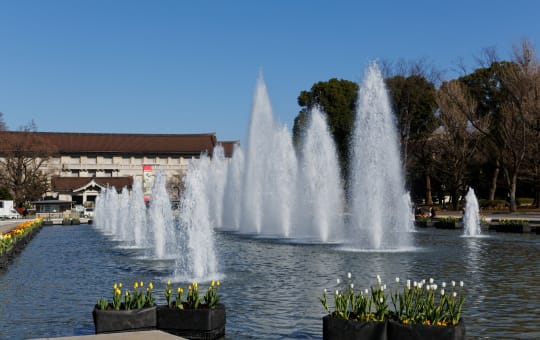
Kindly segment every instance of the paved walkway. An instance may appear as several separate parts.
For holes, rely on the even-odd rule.
[[[5,233],[13,229],[20,223],[24,221],[25,220],[2,220],[4,221],[0,221],[0,233]]]
[[[56,338],[42,338],[37,340],[53,339],[58,340],[128,340],[178,340],[186,339],[179,337],[157,330],[152,330],[150,331],[127,332],[104,334],[93,335],[79,336],[75,336]]]

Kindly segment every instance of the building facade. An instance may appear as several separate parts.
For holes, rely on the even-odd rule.
[[[181,179],[188,167],[189,162],[196,161],[203,152],[211,156],[218,143],[223,146],[226,156],[231,156],[235,142],[218,142],[215,133],[197,134],[121,134],[97,133],[24,132],[5,131],[0,133],[0,151],[3,157],[7,157],[14,141],[23,138],[35,138],[34,143],[49,146],[51,155],[43,165],[42,171],[48,175],[50,192],[46,195],[62,201],[69,201],[83,205],[92,205],[96,197],[104,188],[114,187],[120,190],[124,187],[130,188],[135,181],[140,181],[145,192],[149,191],[154,174],[161,172],[169,179],[174,178]],[[26,133],[28,137],[21,135]]]

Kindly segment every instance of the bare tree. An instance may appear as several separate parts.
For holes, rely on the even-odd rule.
[[[5,131],[7,130],[7,126],[5,122],[3,117],[3,113],[1,111],[0,114],[0,131]]]
[[[465,113],[475,111],[477,104],[472,97],[468,95],[463,84],[455,80],[443,84],[437,94],[437,100],[440,110],[439,118],[441,123],[441,126],[434,136],[434,142],[437,147],[435,154],[436,175],[441,182],[445,184],[452,197],[452,202],[454,210],[458,208],[460,194],[462,194],[467,184],[466,179],[468,166],[471,159],[476,153],[479,140],[479,134],[469,123]]]
[[[42,170],[44,164],[55,151],[52,147],[45,142],[39,135],[35,133],[35,124],[31,123],[25,127],[20,131],[12,132],[2,132],[0,135],[1,142],[0,153],[0,185],[6,188],[11,194],[14,199],[16,205],[20,206],[28,201],[40,198],[48,190],[48,180],[47,175]]]

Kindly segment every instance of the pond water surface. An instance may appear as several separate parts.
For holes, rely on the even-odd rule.
[[[229,233],[218,233],[216,237],[221,276],[220,296],[227,309],[226,339],[322,339],[322,318],[325,313],[318,299],[323,289],[335,290],[337,278],[344,279],[349,271],[356,288],[366,288],[375,283],[377,274],[390,285],[398,275],[403,281],[434,278],[437,283],[464,280],[467,298],[463,308],[468,338],[485,338],[540,339],[540,237],[536,235],[491,234],[482,238],[462,238],[459,231],[427,229],[414,233],[415,250],[404,252],[356,252],[344,251],[333,245],[296,244],[280,240],[256,239]],[[0,272],[0,339],[19,339],[94,334],[91,310],[101,296],[111,298],[113,282],[121,281],[130,287],[135,280],[153,281],[157,303],[163,303],[163,287],[174,271],[174,261],[154,261],[143,258],[138,250],[120,248],[117,243],[104,236],[90,225],[44,227],[6,270]],[[185,288],[189,283],[173,283]],[[204,290],[208,283],[200,283]]]

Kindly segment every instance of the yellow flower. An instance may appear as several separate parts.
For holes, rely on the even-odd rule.
[[[144,282],[142,281],[140,281],[140,287],[143,287],[144,286]]]
[[[218,279],[217,284],[218,288],[220,285],[220,281]]]
[[[178,293],[183,293],[183,290],[180,286],[177,290]]]
[[[120,282],[118,286],[119,288],[123,288],[121,287],[123,286],[121,282]]]
[[[152,290],[153,289],[153,285],[151,281],[149,284],[149,289]]]
[[[116,295],[121,295],[121,290],[120,289],[116,289],[115,292]]]
[[[138,282],[135,282],[134,285],[134,289],[138,289]]]
[[[167,282],[167,286],[168,284],[170,287],[171,283],[170,278]]]
[[[114,283],[113,288],[115,291],[116,291],[118,287],[117,283]]]
[[[211,287],[214,287],[215,283],[215,282],[213,279],[211,282]]]

